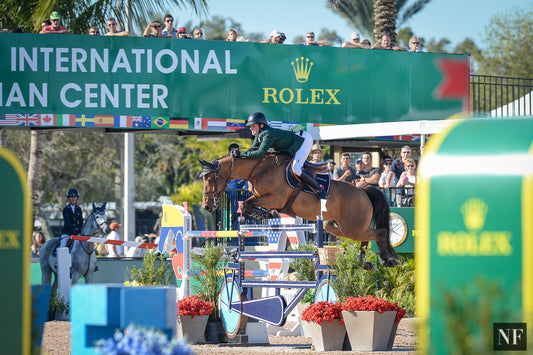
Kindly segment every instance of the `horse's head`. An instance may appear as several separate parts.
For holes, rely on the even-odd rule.
[[[106,203],[108,202],[104,202],[101,206],[97,207],[94,202],[92,204],[93,210],[91,214],[94,218],[95,223],[98,230],[103,234],[107,234],[111,231],[107,223],[107,217],[105,209],[106,209]]]
[[[204,183],[203,194],[202,207],[210,213],[215,211],[218,207],[220,195],[227,187],[231,173],[225,177],[220,173],[221,163],[217,160],[207,162],[203,160],[198,161],[205,167],[200,175]]]

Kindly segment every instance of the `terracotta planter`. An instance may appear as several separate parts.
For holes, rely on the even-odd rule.
[[[396,311],[392,311],[380,313],[376,311],[344,311],[342,312],[345,325],[352,351],[384,351],[388,349],[389,341],[394,322]]]
[[[345,326],[341,323],[342,319],[336,319],[331,322],[325,322],[320,325],[314,322],[302,321],[308,325],[311,335],[315,351],[329,351],[342,350],[342,346],[346,331]]]
[[[194,318],[191,316],[182,316],[178,317],[177,326],[177,335],[178,339],[186,339],[188,344],[197,344],[203,340],[204,334],[206,328],[209,315],[202,316],[194,316]]]
[[[310,304],[311,303],[298,303],[297,305],[297,309],[299,313],[300,318],[301,332],[302,336],[305,337],[311,337],[310,331],[308,326],[308,322],[301,320],[301,316],[304,311]]]

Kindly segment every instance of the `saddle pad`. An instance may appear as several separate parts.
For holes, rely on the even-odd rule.
[[[325,191],[329,193],[330,183],[330,177],[329,173],[325,172],[318,172],[316,175],[316,179],[319,184]],[[286,172],[286,180],[291,188],[295,188],[300,183],[293,174],[291,168],[292,161],[287,165]],[[301,190],[311,194],[315,193],[306,184],[302,183],[305,187]]]

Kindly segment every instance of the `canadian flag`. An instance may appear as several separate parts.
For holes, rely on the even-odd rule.
[[[40,126],[54,126],[55,124],[55,118],[53,114],[40,114]]]

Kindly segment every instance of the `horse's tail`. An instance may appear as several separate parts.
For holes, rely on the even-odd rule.
[[[386,243],[388,252],[394,257],[397,258],[397,254],[391,244],[389,236],[390,234],[390,209],[387,200],[382,192],[378,189],[374,187],[365,187],[364,190],[370,200],[373,207],[373,213],[372,218],[374,222],[375,229],[381,229],[385,231]]]

